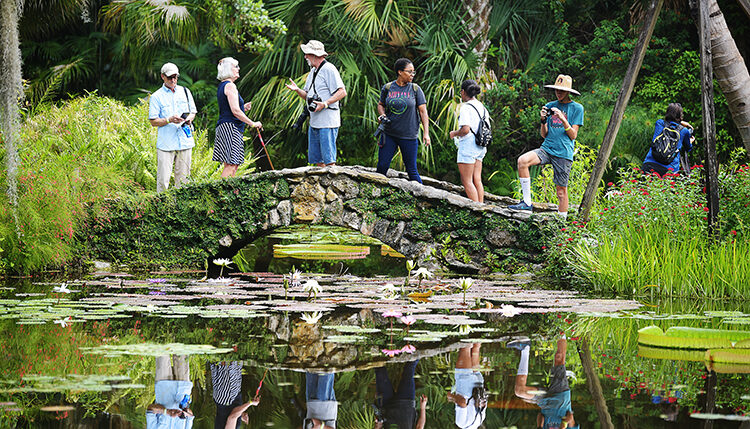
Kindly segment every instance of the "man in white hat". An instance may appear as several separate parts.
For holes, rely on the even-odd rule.
[[[190,173],[192,149],[195,145],[192,133],[192,121],[195,116],[197,109],[191,93],[187,88],[177,85],[179,74],[178,67],[172,63],[165,63],[161,69],[161,77],[164,83],[160,89],[151,94],[149,102],[149,120],[152,126],[157,127],[157,193],[161,193],[168,188],[174,166],[174,179],[175,187],[179,187],[189,179]]]
[[[572,80],[570,76],[560,74],[554,84],[544,86],[555,90],[556,100],[546,104],[540,112],[541,119],[540,134],[544,139],[541,148],[530,151],[520,156],[517,162],[518,172],[522,193],[522,199],[519,203],[508,207],[513,210],[532,211],[530,172],[529,167],[536,165],[552,164],[553,170],[553,182],[555,183],[558,200],[558,214],[563,217],[567,216],[569,202],[567,187],[573,160],[574,147],[580,126],[583,126],[584,110],[582,105],[571,100],[570,93],[580,95],[580,93],[572,88]]]
[[[300,97],[306,100],[306,104],[310,111],[310,123],[308,129],[308,162],[319,166],[332,165],[336,163],[336,142],[340,121],[339,100],[343,99],[347,94],[341,77],[336,67],[325,59],[327,54],[322,43],[316,40],[311,40],[306,44],[300,45],[307,63],[311,68],[304,85],[304,89],[300,89],[292,79],[286,86],[289,90],[295,91]]]

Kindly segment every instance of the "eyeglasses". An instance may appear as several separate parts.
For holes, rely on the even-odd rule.
[[[409,74],[413,76],[416,75],[416,71],[414,70],[401,70],[404,72]]]
[[[177,74],[176,74],[169,76],[165,76],[166,78],[170,80],[176,79],[180,76]]]

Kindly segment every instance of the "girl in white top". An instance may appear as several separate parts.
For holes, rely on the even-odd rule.
[[[475,80],[466,80],[462,83],[460,93],[463,103],[460,108],[458,121],[459,129],[450,132],[450,137],[455,139],[458,148],[457,161],[462,184],[469,199],[479,202],[484,202],[484,190],[481,178],[482,161],[488,149],[475,144],[475,133],[479,131],[480,122],[483,114],[488,119],[489,114],[483,104],[475,98],[482,91]]]

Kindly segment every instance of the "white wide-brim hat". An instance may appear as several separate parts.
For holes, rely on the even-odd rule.
[[[554,85],[544,85],[545,89],[546,88],[556,89],[573,93],[573,94],[580,95],[580,93],[572,88],[572,80],[571,76],[567,75],[559,74]]]
[[[324,50],[324,46],[322,42],[315,40],[311,40],[306,44],[301,44],[300,47],[304,54],[310,54],[321,57],[328,55],[326,51]]]

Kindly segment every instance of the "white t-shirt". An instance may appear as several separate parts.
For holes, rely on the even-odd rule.
[[[478,132],[481,119],[481,115],[485,115],[485,120],[489,120],[489,113],[480,101],[474,99],[460,105],[458,123],[459,129],[465,125],[469,126],[473,132],[469,132],[466,136],[459,137],[458,142],[462,143],[466,141],[475,142],[475,133]],[[470,103],[473,106],[469,106]]]

